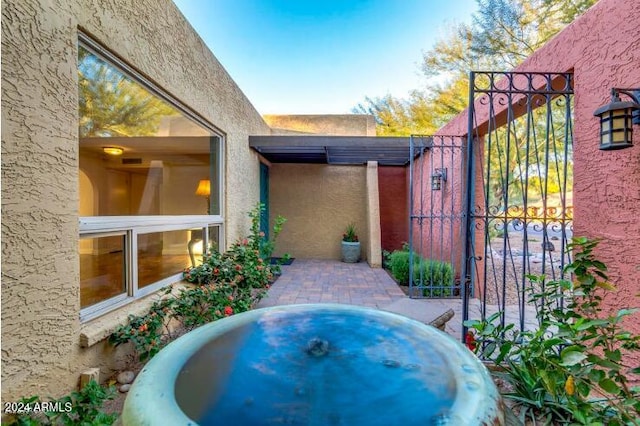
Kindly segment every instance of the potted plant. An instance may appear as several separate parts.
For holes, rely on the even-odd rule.
[[[352,223],[347,226],[346,231],[343,235],[342,242],[342,261],[348,263],[357,263],[360,258],[360,243],[357,234],[355,224]]]

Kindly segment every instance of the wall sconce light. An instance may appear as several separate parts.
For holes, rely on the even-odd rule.
[[[632,125],[640,125],[640,89],[629,89],[611,88],[611,102],[595,111],[594,115],[600,117],[600,150],[614,150],[632,147]],[[623,102],[620,97],[620,94],[624,94],[633,100],[632,102]]]
[[[435,168],[433,173],[431,177],[431,189],[434,190],[441,190],[442,186],[442,182],[446,182],[447,180],[447,169],[445,168]]]
[[[123,149],[119,147],[108,146],[102,148],[104,153],[109,155],[118,156],[123,154]]]
[[[199,196],[206,197],[207,209],[207,214],[210,215],[210,180],[208,179],[202,179],[204,180],[200,180],[197,188],[195,194]]]

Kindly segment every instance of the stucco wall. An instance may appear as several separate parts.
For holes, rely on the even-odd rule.
[[[258,159],[248,148],[248,134],[270,134],[270,129],[170,0],[45,1],[7,0],[2,3],[2,367],[2,400],[7,401],[33,394],[57,396],[75,387],[80,373],[88,367],[100,366],[105,377],[127,352],[101,344],[81,350],[79,342],[78,169],[78,123],[77,30],[81,28],[168,92],[226,133],[226,234],[229,241],[245,233],[249,222],[246,213],[259,198]]]
[[[408,241],[408,171],[408,167],[378,166],[379,201],[380,209],[381,245],[383,250],[391,251],[401,249],[403,243]]]
[[[265,115],[264,119],[273,129],[273,134],[289,134],[293,132],[328,135],[338,135],[343,136],[347,135],[370,136],[375,136],[376,132],[375,121],[372,115],[357,114],[331,115]]]
[[[337,166],[306,164],[273,164],[270,170],[270,216],[283,215],[288,219],[276,245],[276,256],[288,253],[297,258],[340,259],[342,234],[349,223],[355,223],[360,237],[363,260],[367,243],[366,232],[366,168],[359,166]]]
[[[452,264],[457,278],[461,271],[462,249],[462,220],[460,212],[463,208],[463,202],[465,179],[465,172],[463,166],[464,149],[466,142],[463,138],[444,136],[435,136],[433,140],[433,146],[414,161],[413,180],[413,210],[412,215],[421,215],[427,219],[421,223],[416,217],[413,222],[413,239],[416,250],[425,258],[438,260]],[[447,179],[441,181],[440,190],[432,190],[432,181],[431,176],[436,173],[436,169],[446,169]]]
[[[596,254],[608,266],[610,279],[619,288],[616,293],[608,295],[604,303],[611,309],[640,305],[636,296],[640,291],[640,246],[637,242],[640,229],[640,126],[634,126],[634,148],[617,151],[599,151],[599,123],[593,112],[610,101],[610,88],[615,87],[640,87],[640,14],[637,1],[617,0],[600,0],[597,4],[526,60],[517,71],[563,72],[573,71],[574,75],[574,235],[602,239]],[[463,135],[467,133],[467,115],[465,111],[440,130],[438,134]],[[636,332],[640,332],[640,312],[636,314],[625,323]],[[478,127],[484,125],[479,118]],[[483,110],[479,103],[475,107]]]

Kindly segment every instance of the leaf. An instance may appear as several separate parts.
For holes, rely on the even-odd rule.
[[[577,325],[576,329],[580,331],[582,331],[590,328],[596,326],[604,326],[609,324],[609,320],[602,320],[598,319],[600,320],[595,320],[585,321],[585,322],[578,325]]]
[[[602,389],[609,393],[615,394],[619,393],[620,389],[618,385],[612,380],[607,378],[606,378],[602,380],[598,383],[598,384]]]
[[[609,359],[615,362],[620,362],[621,360],[621,352],[620,350],[608,351],[610,350],[605,350],[605,356]]]
[[[562,359],[561,365],[566,366],[572,366],[577,364],[581,362],[587,358],[587,355],[575,349],[570,349],[574,347],[569,347],[562,351],[561,356],[561,361]]]
[[[611,291],[616,291],[617,289],[614,285],[608,282],[606,282],[598,281],[597,283],[596,281],[596,286],[603,289]]]
[[[636,308],[631,308],[633,309],[622,309],[617,312],[616,316],[617,318],[621,318],[625,316],[631,315],[639,311],[640,309]]]

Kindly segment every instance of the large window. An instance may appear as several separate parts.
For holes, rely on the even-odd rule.
[[[223,136],[219,131],[85,36],[81,35],[78,48],[79,110],[79,139],[80,293],[83,320],[92,318],[180,278],[181,270],[200,261],[213,227],[220,233],[222,222],[222,169]]]

